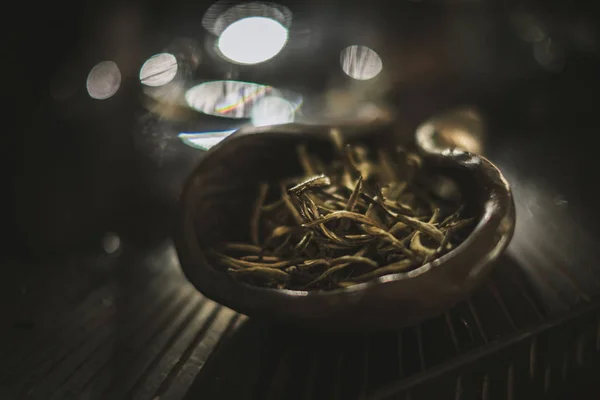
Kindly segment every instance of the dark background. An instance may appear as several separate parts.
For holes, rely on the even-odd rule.
[[[336,90],[351,90],[338,75],[338,48],[356,42],[370,43],[385,59],[388,79],[376,89],[376,95],[414,125],[441,109],[458,104],[474,104],[481,108],[489,122],[492,141],[527,141],[537,148],[518,168],[550,176],[557,192],[568,190],[573,196],[570,209],[591,230],[598,213],[591,195],[585,193],[594,177],[594,157],[589,157],[595,124],[595,96],[598,92],[597,25],[590,2],[507,2],[483,1],[399,2],[393,8],[385,2],[287,2],[295,16],[290,38],[290,50],[277,62],[238,70],[238,78],[300,90],[306,96],[318,97]],[[160,167],[148,157],[154,143],[138,144],[152,139],[135,137],[148,113],[140,105],[137,72],[144,60],[179,38],[191,38],[202,44],[203,32],[200,21],[209,2],[132,3],[128,4],[81,2],[59,6],[26,7],[14,4],[16,27],[5,27],[5,111],[9,122],[4,133],[7,165],[6,172],[9,206],[5,210],[10,233],[7,250],[24,254],[69,251],[96,240],[99,233],[118,226],[136,236],[148,230],[135,227],[148,222],[146,213],[153,213],[161,196],[153,196],[143,190],[161,190],[161,181],[142,184],[151,174],[168,175],[161,170],[178,167],[173,157]],[[90,99],[84,89],[85,77],[94,64],[105,59],[116,60],[124,77],[119,94],[104,102]],[[556,47],[555,64],[544,66],[535,60],[531,44],[520,39],[511,17],[523,12],[541,22]],[[223,78],[225,71],[205,53],[202,63],[189,79]],[[51,89],[76,90],[76,95],[63,102],[53,99]],[[191,125],[201,128],[211,124],[200,119]],[[182,179],[181,173],[171,172],[172,179]],[[306,101],[305,108],[319,107]]]
[[[479,108],[487,123],[486,155],[502,169],[514,189],[518,221],[514,239],[498,271],[515,270],[532,295],[543,319],[530,319],[511,284],[501,290],[521,318],[513,327],[515,336],[561,319],[562,332],[538,345],[550,354],[555,344],[578,342],[567,317],[596,309],[600,272],[598,181],[600,177],[596,151],[600,60],[599,23],[593,1],[402,1],[396,2],[370,1],[333,1],[279,2],[290,7],[294,17],[287,49],[273,61],[253,67],[231,69],[203,50],[205,34],[200,20],[210,2],[79,2],[5,5],[3,32],[2,86],[4,99],[3,162],[3,258],[0,282],[3,348],[11,349],[20,339],[27,350],[29,338],[45,337],[46,329],[97,291],[116,281],[121,298],[115,307],[116,347],[110,347],[107,371],[117,374],[119,362],[136,359],[129,351],[138,341],[127,336],[129,315],[140,315],[138,302],[149,304],[154,295],[143,295],[152,276],[178,268],[168,248],[179,189],[203,152],[184,146],[176,135],[180,132],[228,128],[230,122],[187,111],[181,119],[153,113],[146,108],[138,75],[140,66],[150,55],[170,49],[183,39],[194,41],[203,58],[198,67],[185,70],[189,81],[229,77],[296,90],[304,96],[306,115],[318,115],[324,103],[333,99],[371,99],[392,109],[405,123],[407,135],[426,118],[445,109],[466,103]],[[305,347],[288,349],[288,340],[266,339],[249,354],[237,349],[250,347],[260,338],[289,334],[289,330],[254,321],[209,362],[194,387],[197,393],[213,390],[216,397],[225,386],[245,391],[236,379],[263,353],[260,382],[276,395],[298,384],[279,370],[300,376],[294,357],[316,349],[333,360],[323,345],[333,339],[293,332],[296,343],[306,339]],[[355,85],[340,73],[339,50],[356,42],[374,48],[383,59],[385,76],[372,87]],[[102,60],[115,60],[122,73],[121,88],[112,98],[100,101],[89,98],[84,83],[91,68]],[[551,40],[552,52],[535,55],[533,44],[524,39],[523,26],[515,23],[515,14],[535,20]],[[114,255],[106,254],[101,243],[109,231],[120,236],[121,249]],[[507,337],[500,333],[480,348],[486,351]],[[597,319],[578,321],[580,329],[594,330]],[[388,353],[378,338],[367,338],[383,355]],[[423,328],[425,340],[436,341],[435,329]],[[268,374],[289,384],[267,386]],[[219,386],[214,382],[229,370],[233,374]],[[156,381],[157,393],[175,387]],[[589,368],[577,377],[594,376],[597,369]],[[354,337],[344,336],[342,343],[355,347]],[[483,311],[483,319],[493,319],[493,311]],[[355,382],[352,374],[343,377],[342,383]],[[562,367],[552,364],[555,378]],[[356,366],[366,365],[357,355]],[[293,365],[289,371],[276,366]],[[376,388],[378,377],[368,383]],[[477,307],[487,303],[474,299]],[[486,365],[501,365],[497,359]],[[51,335],[47,346],[55,346]]]

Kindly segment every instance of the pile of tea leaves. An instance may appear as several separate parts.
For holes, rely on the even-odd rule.
[[[432,188],[431,182],[421,170],[422,162],[418,156],[400,149],[371,151],[362,145],[343,145],[339,132],[333,130],[331,136],[336,149],[336,156],[333,162],[326,164],[302,145],[297,148],[298,157],[306,175],[274,184],[261,183],[250,223],[251,243],[222,243],[209,250],[210,259],[237,280],[259,286],[300,290],[328,290],[345,287],[375,279],[384,275],[409,271],[418,268],[453,249],[465,239],[473,228],[474,220],[464,216],[461,197],[442,198]]]

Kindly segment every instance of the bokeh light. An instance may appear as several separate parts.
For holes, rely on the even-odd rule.
[[[149,58],[141,67],[139,76],[141,83],[147,86],[155,87],[162,86],[172,81],[177,74],[178,66],[177,59],[173,54],[167,53],[160,53]]]
[[[255,126],[263,126],[290,123],[294,121],[295,109],[294,105],[288,101],[282,98],[273,96],[265,97],[259,101],[252,111],[252,124]]]
[[[381,72],[383,68],[383,64],[381,59],[377,53],[371,49],[365,46],[358,46],[354,45],[346,48],[341,52],[340,61],[344,72],[351,77],[358,80],[368,80],[373,78]]]
[[[202,150],[206,151],[213,147],[238,129],[232,129],[234,130],[216,131],[209,132],[187,133],[180,133],[178,136],[183,143],[191,147]]]
[[[121,73],[116,63],[112,61],[103,61],[94,66],[88,75],[86,83],[86,87],[90,97],[100,100],[107,99],[113,96],[118,90],[121,84]]]
[[[550,72],[556,73],[560,72],[564,68],[566,61],[566,57],[564,51],[560,45],[554,42],[550,37],[533,45],[533,55],[535,59],[541,67]]]
[[[102,239],[102,246],[104,251],[108,254],[112,254],[119,250],[121,243],[120,239],[118,235],[112,232],[107,232]]]
[[[280,52],[286,44],[288,37],[288,32],[286,28],[278,22],[270,18],[262,17],[250,17],[236,21],[223,30],[218,40],[217,46],[222,55],[230,61],[240,64],[257,64],[268,60],[272,58]]]

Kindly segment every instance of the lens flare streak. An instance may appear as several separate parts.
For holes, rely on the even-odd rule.
[[[215,106],[215,111],[221,114],[225,114],[230,112],[249,103],[253,102],[259,99],[267,94],[271,91],[271,87],[259,87],[253,92],[247,95],[241,96],[237,99],[235,99],[235,103],[231,104],[226,104],[226,101],[231,101],[231,99],[226,99]]]

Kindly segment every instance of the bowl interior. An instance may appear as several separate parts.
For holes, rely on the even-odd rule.
[[[258,194],[258,183],[265,182],[276,184],[286,177],[302,176],[303,172],[296,153],[297,146],[302,143],[307,146],[309,152],[316,153],[326,162],[331,161],[334,155],[333,148],[326,135],[306,135],[302,136],[271,133],[263,133],[259,135],[243,135],[226,142],[212,154],[208,154],[195,173],[188,189],[188,196],[193,198],[193,217],[196,234],[201,248],[205,249],[219,242],[232,242],[249,241],[250,237],[249,231],[251,214]],[[452,164],[425,158],[423,172],[428,175],[453,181],[459,189],[464,199],[466,215],[477,217],[482,215],[483,207],[486,197],[485,189],[469,171]],[[371,147],[394,145],[386,135],[370,134],[354,137],[352,141]]]

